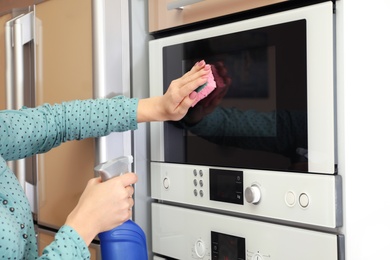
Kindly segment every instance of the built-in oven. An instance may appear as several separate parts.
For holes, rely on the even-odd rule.
[[[157,203],[152,203],[152,210],[154,214],[152,225],[154,234],[152,242],[154,251],[174,259],[196,259],[251,260],[292,259],[297,260],[338,259],[338,250],[339,238],[333,234],[258,221],[203,211],[190,209]],[[164,257],[159,259],[168,259]]]
[[[342,225],[341,179],[337,172],[335,120],[334,2],[324,1],[319,3],[169,36],[151,40],[149,45],[150,65],[150,96],[163,95],[172,80],[178,78],[200,60],[204,60],[211,65],[217,88],[192,108],[180,122],[155,122],[151,124],[151,194],[156,203],[152,206],[153,232],[153,251],[158,254],[170,256],[171,251],[164,250],[166,243],[186,243],[192,255],[175,255],[181,259],[287,259],[282,254],[270,253],[272,245],[262,253],[257,253],[265,243],[256,242],[256,233],[274,236],[274,247],[288,248],[298,241],[312,241],[324,239],[326,247],[318,248],[316,259],[340,259],[340,235],[336,229]],[[242,244],[246,248],[240,256],[224,258],[218,257],[219,239],[228,243]],[[310,253],[305,255],[302,251],[289,259],[314,259]],[[165,218],[166,223],[160,219],[164,211],[171,212],[177,210],[179,215]],[[194,224],[192,216],[199,216],[208,225]],[[185,222],[177,231],[174,226],[178,217]],[[201,232],[208,230],[208,238],[200,238]],[[291,244],[281,238],[284,231]],[[197,254],[198,250],[205,250],[206,254]],[[227,223],[220,227],[219,222]]]

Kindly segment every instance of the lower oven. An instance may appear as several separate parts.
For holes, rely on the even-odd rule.
[[[339,252],[338,247],[342,238],[338,235],[268,223],[243,218],[212,213],[156,203],[152,203],[152,223],[153,233],[152,240],[154,253],[158,254],[157,259],[194,259],[215,260],[219,259],[228,260],[266,260],[277,259],[322,260],[338,259]]]

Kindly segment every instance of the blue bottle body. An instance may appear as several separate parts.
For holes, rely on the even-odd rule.
[[[101,255],[103,260],[148,260],[148,254],[147,250],[146,237],[143,231],[137,224],[130,220],[128,220],[121,225],[111,230],[97,234],[100,240],[101,250]]]

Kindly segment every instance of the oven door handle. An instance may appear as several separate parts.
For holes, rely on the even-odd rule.
[[[205,0],[176,0],[178,1],[171,2],[167,4],[167,10],[172,10],[174,9],[183,10],[185,6],[188,6]]]

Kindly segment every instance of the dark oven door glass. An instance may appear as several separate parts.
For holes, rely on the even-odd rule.
[[[180,77],[198,61],[202,59],[211,64],[217,87],[209,96],[194,106],[180,122],[168,122],[164,124],[165,162],[258,169],[297,171],[307,171],[308,136],[307,111],[306,19],[219,36],[163,47],[163,71],[165,92],[172,80]]]

